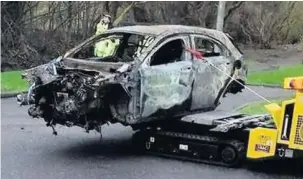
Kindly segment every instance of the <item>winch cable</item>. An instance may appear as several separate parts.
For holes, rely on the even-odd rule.
[[[207,60],[204,59],[205,61],[217,70],[221,72],[225,75],[227,76],[238,83],[240,85],[246,89],[247,89],[254,94],[260,98],[268,103],[273,103],[267,99],[252,89],[243,84],[233,77],[226,73],[224,71],[217,67],[213,64]]]
[[[267,99],[252,89],[243,84],[233,77],[226,73],[224,71],[217,67],[206,59],[203,58],[203,54],[200,52],[194,49],[185,48],[185,50],[189,51],[193,56],[199,60],[205,61],[217,70],[225,75],[235,81],[240,85],[246,89],[250,90],[249,91],[257,96],[266,102],[270,104],[271,103],[273,103]]]

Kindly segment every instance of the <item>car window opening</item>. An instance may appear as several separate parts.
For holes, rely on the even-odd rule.
[[[183,40],[179,39],[168,42],[159,49],[155,53],[151,58],[151,61],[150,66],[160,65],[164,64],[171,63],[179,61],[184,61],[185,59],[185,53],[184,44]]]
[[[195,37],[194,39],[195,47],[198,51],[202,53],[204,57],[214,57],[224,55],[221,53],[223,53],[222,49],[216,44],[209,40],[203,38]]]
[[[84,47],[78,52],[71,57],[73,58],[91,60],[103,62],[130,62],[134,60],[134,58],[139,56],[150,44],[154,39],[154,37],[146,36],[135,34],[127,33],[123,33],[118,36],[116,35],[111,37],[107,35],[99,40],[95,41]],[[146,41],[147,37],[149,39],[149,43],[147,45]]]

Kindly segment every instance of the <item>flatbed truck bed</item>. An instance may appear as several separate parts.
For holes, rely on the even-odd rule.
[[[245,159],[254,160],[261,160],[275,158],[299,158],[303,157],[303,77],[287,78],[284,83],[284,88],[292,89],[296,89],[296,95],[294,99],[284,101],[280,107],[278,104],[272,103],[264,106],[271,114],[253,115],[249,115],[219,111],[213,111],[200,113],[184,116],[178,119],[167,119],[154,123],[149,123],[138,131],[133,136],[133,143],[140,151],[170,157],[189,160],[230,167],[239,166]]]
[[[246,154],[247,143],[249,135],[249,127],[264,125],[264,122],[260,123],[267,116],[249,116],[242,114],[234,113],[230,113],[222,111],[210,111],[212,112],[201,113],[185,116],[178,120],[174,119],[169,122],[165,121],[152,125],[147,126],[134,134],[133,141],[137,148],[144,152],[164,156],[193,161],[225,166],[231,167],[239,165],[245,158]]]

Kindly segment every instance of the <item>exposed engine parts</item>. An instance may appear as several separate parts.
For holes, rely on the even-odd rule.
[[[65,125],[70,127],[75,125],[83,127],[87,131],[94,129],[99,129],[98,125],[103,125],[102,119],[109,117],[102,114],[102,105],[98,96],[99,93],[98,88],[93,86],[95,76],[77,71],[61,71],[60,75],[54,82],[47,84],[39,84],[39,80],[37,80],[34,87],[31,92],[30,99],[27,95],[18,95],[17,98],[21,105],[29,103],[31,105],[27,113],[34,118],[38,118],[40,117],[44,118],[47,123],[47,125],[52,127],[57,124]]]

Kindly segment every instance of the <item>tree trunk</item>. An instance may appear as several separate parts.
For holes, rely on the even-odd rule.
[[[123,22],[123,20],[125,17],[134,6],[135,6],[136,2],[130,2],[132,3],[128,5],[121,13],[115,20],[113,23],[113,27],[114,26],[118,25],[122,20]]]
[[[1,22],[1,32],[9,31],[9,35],[11,39],[11,41],[7,42],[11,45],[12,45],[19,41],[21,34],[23,31],[23,24],[21,23],[23,16],[24,8],[26,4],[26,2],[19,2],[9,1],[7,2],[1,2],[1,15],[2,13]]]
[[[73,21],[72,16],[73,12],[72,14],[73,6],[72,1],[68,1],[68,10],[67,14],[68,12],[68,18],[67,16],[68,20],[68,24],[67,35],[67,41],[69,42],[71,40],[72,26]]]
[[[88,34],[89,14],[90,16],[89,11],[90,2],[88,1],[89,2],[85,2],[84,7],[85,5],[85,11],[83,13],[83,21],[82,25],[83,33],[82,37],[85,38],[86,38]]]
[[[220,31],[223,31],[224,22],[225,6],[226,2],[224,1],[219,1],[218,11],[217,14],[217,18],[216,29]]]

